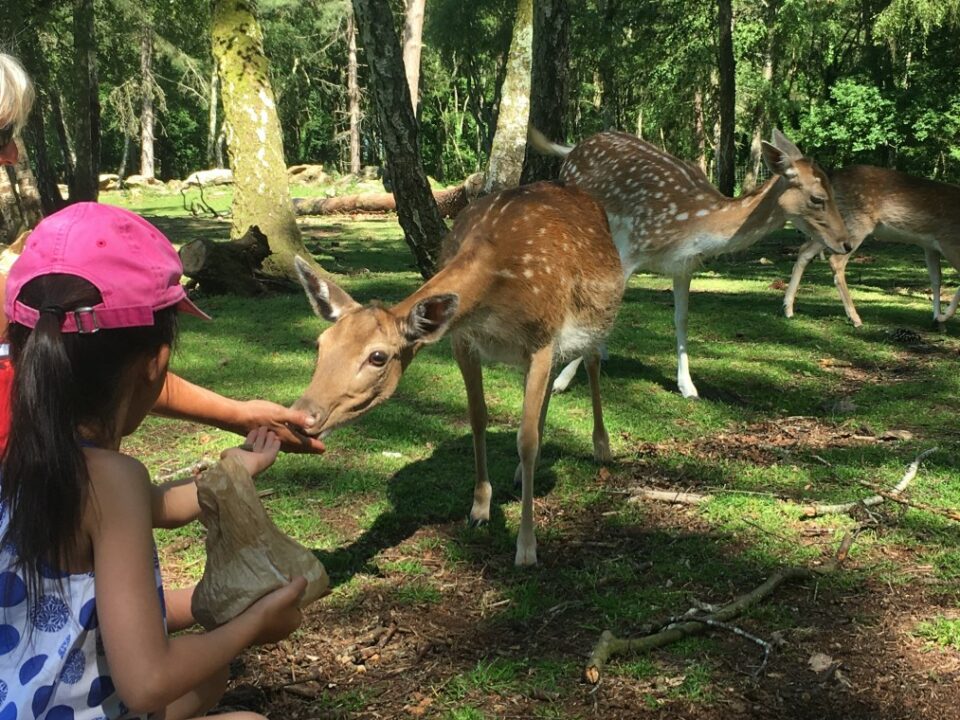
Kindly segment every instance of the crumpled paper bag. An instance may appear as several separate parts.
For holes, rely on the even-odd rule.
[[[239,614],[264,595],[288,583],[294,577],[303,575],[308,583],[299,607],[306,606],[325,594],[330,583],[324,567],[310,551],[279,530],[266,514],[250,475],[239,461],[233,458],[225,458],[202,473],[196,480],[201,511],[200,520],[207,529],[206,548],[207,560],[203,576],[193,594],[192,611],[196,620],[208,630],[223,624]]]

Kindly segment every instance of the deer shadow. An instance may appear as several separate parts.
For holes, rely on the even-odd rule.
[[[411,463],[400,470],[389,480],[386,494],[392,506],[376,518],[371,526],[352,542],[336,549],[314,549],[313,553],[324,565],[334,587],[345,582],[361,571],[378,574],[378,570],[369,565],[369,561],[381,551],[399,544],[424,526],[460,522],[466,526],[472,501],[475,482],[472,439],[470,434],[439,444],[429,457]],[[516,499],[520,493],[513,483],[514,471],[518,462],[515,433],[507,431],[487,432],[488,472],[493,491],[490,521],[478,531],[486,535],[486,541],[496,548],[508,548],[515,540],[515,533],[507,528],[502,505]],[[557,481],[552,466],[560,452],[559,447],[549,441],[543,446],[535,477],[535,497],[550,493]]]

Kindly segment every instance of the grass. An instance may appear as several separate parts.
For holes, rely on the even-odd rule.
[[[687,401],[676,392],[670,279],[639,273],[629,285],[603,370],[606,421],[616,458],[605,481],[591,459],[591,418],[584,376],[551,403],[536,491],[539,506],[549,506],[551,521],[539,518],[540,567],[518,572],[511,565],[520,509],[512,485],[522,380],[515,369],[494,366],[484,371],[489,410],[488,455],[494,494],[491,523],[478,531],[462,524],[471,504],[473,477],[472,447],[462,384],[447,341],[425,349],[408,369],[394,398],[356,423],[333,434],[323,457],[282,456],[258,483],[275,491],[264,503],[280,528],[317,552],[334,581],[334,592],[325,602],[349,609],[370,592],[385,593],[399,606],[430,607],[449,601],[419,557],[430,552],[452,569],[486,567],[499,601],[489,620],[492,626],[533,631],[562,617],[582,636],[608,628],[625,631],[687,609],[690,592],[717,603],[756,585],[779,566],[821,561],[856,522],[845,515],[801,521],[803,504],[865,498],[861,478],[892,487],[919,451],[936,444],[941,450],[927,459],[909,495],[938,507],[960,505],[958,411],[960,342],[955,324],[942,333],[931,327],[926,272],[919,249],[868,244],[862,252],[873,260],[848,266],[848,280],[865,326],[856,330],[846,321],[825,262],[808,267],[792,321],[781,316],[782,292],[771,285],[788,278],[801,237],[784,230],[743,254],[714,261],[692,284],[689,349],[693,376],[703,400]],[[216,319],[211,325],[185,318],[173,368],[184,377],[228,396],[294,402],[311,377],[316,335],[324,328],[300,294],[260,298],[198,297],[198,304]],[[421,282],[394,220],[322,218],[304,224],[306,245],[358,300],[398,301]],[[819,586],[861,590],[871,574],[893,587],[909,585],[912,577],[887,551],[905,550],[930,567],[932,580],[945,593],[953,593],[960,573],[960,535],[947,521],[915,510],[887,509],[894,526],[861,535],[853,549],[854,569]],[[483,698],[527,692],[533,685],[564,694],[579,660],[571,655],[534,659],[516,656],[481,661],[437,687],[445,718],[488,718]],[[677,700],[710,705],[716,693],[715,640],[704,637],[649,657],[625,659],[610,670],[626,682],[647,683],[660,674],[678,680],[672,688],[652,687],[646,696],[651,707]],[[158,475],[237,443],[235,435],[152,417],[126,446]],[[227,224],[197,222],[182,211],[178,196],[107,196],[144,213],[181,243],[201,232],[226,238]],[[663,509],[622,503],[609,491],[639,483],[711,492],[713,501],[679,513],[674,527],[658,520]],[[791,426],[830,433],[822,446],[773,445],[757,428]],[[921,622],[916,633],[942,647],[960,649],[957,620]],[[744,619],[769,630],[798,623],[792,610],[768,605]],[[582,530],[583,517],[597,522],[584,537],[614,549],[573,559],[565,545]],[[181,555],[189,574],[198,572],[203,548],[196,542]],[[884,442],[855,440],[892,430],[909,431],[907,440]],[[162,545],[199,534],[190,528],[160,534]],[[216,207],[229,207],[229,191],[217,190],[206,197]],[[903,345],[894,331],[903,327],[919,334],[920,342]],[[574,717],[555,706],[544,706],[536,717]],[[381,556],[403,545],[403,558]],[[718,438],[714,451],[703,450],[710,438]],[[441,529],[425,537],[421,528]]]

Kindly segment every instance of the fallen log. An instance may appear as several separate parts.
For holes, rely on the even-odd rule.
[[[264,260],[271,253],[266,236],[253,224],[241,237],[229,242],[217,242],[204,238],[192,241],[184,245],[179,252],[185,275],[198,283],[204,292],[212,294],[227,294],[254,295],[263,292],[266,288],[257,276]]]
[[[380,213],[396,211],[396,201],[393,193],[364,193],[326,198],[293,198],[293,205],[297,215],[320,215],[342,213]],[[434,191],[433,195],[443,217],[454,218],[470,201],[478,196],[482,188],[483,173],[474,173],[458,186]]]

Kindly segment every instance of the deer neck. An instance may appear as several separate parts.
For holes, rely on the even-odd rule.
[[[413,293],[395,306],[394,313],[401,315],[406,314],[422,299],[435,295],[449,293],[455,294],[460,298],[452,325],[455,326],[459,320],[480,305],[494,281],[494,273],[490,269],[490,264],[484,261],[482,254],[477,252],[460,252],[438,272]]]
[[[712,214],[715,224],[713,230],[719,236],[727,238],[725,245],[719,252],[733,252],[750,246],[760,240],[771,232],[782,227],[786,221],[786,216],[779,203],[780,195],[787,189],[787,181],[780,176],[774,176],[758,189],[737,198],[723,198],[718,212]]]

